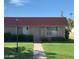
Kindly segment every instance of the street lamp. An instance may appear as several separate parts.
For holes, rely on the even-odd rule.
[[[17,39],[17,43],[16,52],[18,52],[18,23],[19,19],[16,19],[16,29],[17,33],[16,31]]]
[[[70,14],[70,18],[73,19],[72,17],[73,15],[72,11]]]

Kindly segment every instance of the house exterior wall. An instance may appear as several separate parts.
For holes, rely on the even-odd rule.
[[[7,33],[16,34],[16,26],[5,26],[4,28],[4,32]]]
[[[65,39],[65,27],[56,27],[59,29],[55,30],[48,30],[47,27],[29,27],[29,31],[31,35],[32,33],[34,36],[47,37],[64,37]],[[48,32],[52,32],[52,35],[48,35]],[[52,27],[54,27],[53,25]]]
[[[27,26],[23,26],[22,30],[23,28],[23,34],[28,35],[29,33],[29,27]]]
[[[47,33],[47,37],[57,37],[58,35],[57,27],[53,26],[49,27],[51,26],[47,27],[46,26]]]
[[[43,37],[64,37],[65,39],[65,27],[60,26],[62,27],[59,26],[58,25],[57,30],[48,30],[47,27],[42,27],[30,26],[21,26],[23,27],[19,27],[19,34],[26,34],[24,35],[33,34],[34,36]],[[13,26],[5,26],[5,30],[3,31],[8,32],[12,34],[16,34],[16,26],[11,27]],[[51,34],[53,35],[48,35],[49,32],[53,33]],[[52,29],[54,27],[55,29],[55,26],[52,26]],[[27,29],[27,27],[28,27],[28,28]],[[50,28],[51,28],[51,27],[50,26]]]
[[[17,34],[17,27],[15,26],[5,26],[4,29],[5,34],[6,33]],[[21,27],[18,27],[18,34],[23,34],[22,31],[23,33],[23,29],[22,28],[24,27],[19,26]]]
[[[47,37],[64,37],[65,39],[65,27],[60,26],[62,27],[58,26],[55,26],[57,27],[53,26],[49,28],[58,28],[55,30],[56,29],[52,30],[48,30],[47,28],[47,32],[48,32],[52,33],[52,35],[48,35],[48,33],[47,33]]]
[[[65,39],[65,27],[58,27],[58,37],[64,37]]]
[[[29,27],[29,30],[30,34],[37,35],[42,37],[46,36],[46,33],[47,31],[45,27],[39,27],[31,26],[33,27]]]

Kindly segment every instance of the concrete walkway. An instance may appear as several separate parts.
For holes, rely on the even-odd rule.
[[[34,43],[34,52],[33,59],[47,59],[46,55],[45,54],[41,43]]]

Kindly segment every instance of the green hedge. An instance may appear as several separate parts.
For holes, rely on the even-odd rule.
[[[69,38],[69,31],[67,30],[65,30],[65,37],[67,41]]]
[[[33,35],[30,34],[30,35],[19,34],[18,37],[18,41],[21,42],[33,42]],[[4,36],[4,41],[6,42],[10,42],[8,41],[12,42],[16,42],[17,40],[17,35],[14,35],[9,33],[5,33]]]
[[[60,37],[48,37],[46,38],[42,38],[42,42],[65,42],[69,40],[64,39],[66,38]]]
[[[12,35],[11,33],[4,33],[4,41],[11,41]]]

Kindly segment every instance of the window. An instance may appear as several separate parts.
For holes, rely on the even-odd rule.
[[[27,25],[27,29],[28,31],[28,27]]]
[[[62,27],[57,28],[60,30],[61,30],[65,29]]]
[[[51,37],[56,37],[57,35],[57,33],[58,27],[47,27],[47,35]]]
[[[48,31],[47,34],[47,36],[52,37],[56,37],[57,35],[57,31]]]
[[[52,33],[51,32],[47,32],[47,35],[52,35]]]
[[[48,30],[58,30],[58,28],[56,27],[47,27]]]

